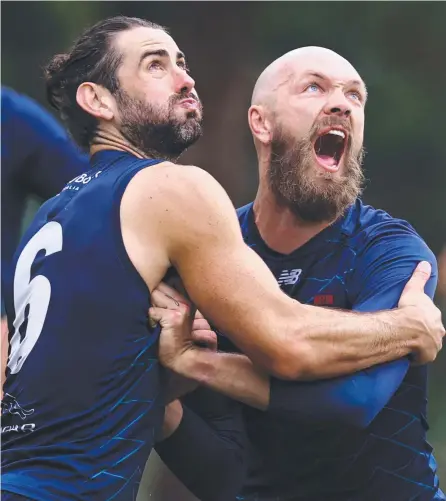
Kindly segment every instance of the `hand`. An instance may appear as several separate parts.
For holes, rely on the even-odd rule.
[[[210,349],[214,351],[218,348],[216,334],[211,329],[209,324],[197,310],[192,322],[191,315],[191,304],[179,293],[162,282],[152,293],[151,298],[153,306],[149,311],[150,319],[160,323],[162,329],[159,346],[159,358],[162,364],[173,371],[182,374],[180,367],[189,351],[201,349]]]
[[[424,364],[433,361],[442,347],[442,343],[445,332],[442,322],[440,310],[435,306],[430,298],[424,292],[424,287],[431,275],[431,265],[426,262],[420,262],[404,289],[399,302],[398,307],[406,316],[408,323],[408,327],[414,334],[416,340],[414,357],[414,361],[419,364]]]

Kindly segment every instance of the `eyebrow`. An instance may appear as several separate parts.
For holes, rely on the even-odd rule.
[[[159,49],[155,50],[147,50],[143,52],[140,58],[139,65],[141,65],[144,60],[148,57],[153,56],[165,57],[169,57],[169,54],[167,50],[163,49]],[[185,59],[185,56],[183,52],[179,51],[178,51],[176,55],[176,59]]]
[[[356,85],[363,88],[363,90],[365,95],[364,97],[366,101],[368,97],[368,93],[367,88],[364,82],[360,80],[353,79],[353,80],[348,81],[347,84],[351,84]],[[304,76],[306,77],[311,76],[320,79],[324,80],[328,80],[328,77],[320,73],[316,72],[309,72]]]

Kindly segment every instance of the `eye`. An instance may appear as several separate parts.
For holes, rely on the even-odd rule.
[[[151,61],[148,65],[148,69],[156,71],[157,70],[162,69],[162,65],[160,61],[158,61],[154,60],[156,61]]]
[[[189,73],[189,68],[186,62],[184,61],[178,61],[176,65],[185,71]]]
[[[316,83],[312,83],[306,87],[305,91],[311,93],[317,93],[318,91],[322,91],[321,87],[317,84]]]
[[[350,91],[346,94],[350,97],[351,97],[356,100],[360,102],[362,102],[363,98],[361,93],[358,91]]]

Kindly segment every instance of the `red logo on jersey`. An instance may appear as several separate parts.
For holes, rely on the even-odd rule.
[[[314,298],[314,305],[321,306],[333,305],[334,303],[334,296],[331,294],[326,294],[324,295],[316,295]]]

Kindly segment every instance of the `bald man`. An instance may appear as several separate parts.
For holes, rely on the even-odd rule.
[[[366,86],[355,68],[341,56],[327,49],[308,47],[290,52],[271,64],[260,76],[254,90],[248,118],[257,153],[260,183],[255,201],[239,209],[238,214],[245,242],[259,254],[274,274],[284,292],[303,303],[363,312],[395,308],[405,285],[419,261],[426,260],[432,265],[432,273],[425,290],[432,297],[436,288],[437,272],[435,257],[421,238],[409,224],[361,202],[364,113],[367,96]],[[199,366],[190,365],[183,375],[242,403],[244,407],[245,424],[251,445],[246,480],[238,500],[261,501],[426,501],[446,499],[439,488],[432,448],[426,441],[426,366],[412,365],[408,357],[347,376],[319,382],[281,381],[260,371],[243,355],[222,354],[213,358],[212,369],[204,378]],[[179,479],[188,484],[179,445],[184,443],[184,435],[177,443],[175,431],[166,443],[158,447],[161,458],[177,475],[173,478],[156,458],[151,459],[153,482],[146,475],[139,500],[171,501],[195,499],[180,485]],[[175,310],[175,291],[170,290],[159,300],[159,306]],[[239,351],[220,333],[219,349],[229,352]],[[182,400],[199,413],[195,406],[200,389],[192,396]]]

